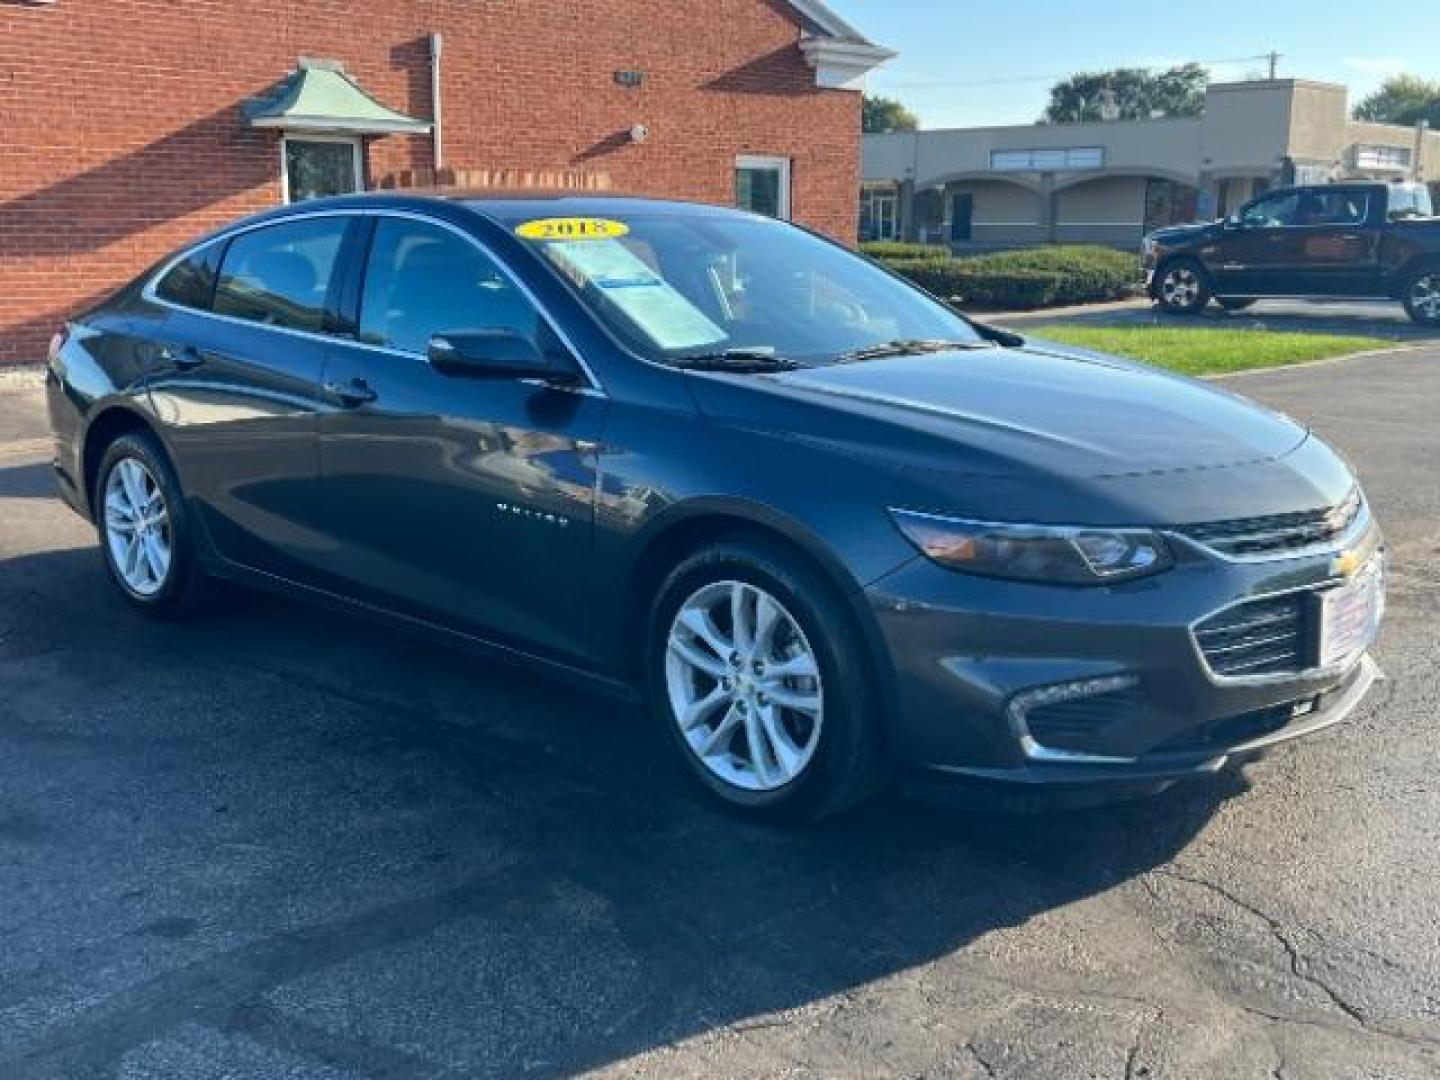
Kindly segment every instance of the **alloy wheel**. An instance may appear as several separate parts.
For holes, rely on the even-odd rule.
[[[711,583],[694,592],[678,609],[667,638],[665,669],[671,717],[697,760],[715,777],[741,789],[758,792],[773,791],[797,779],[811,762],[818,746],[824,718],[823,688],[816,655],[795,617],[772,595],[754,584],[731,580]]]
[[[159,484],[148,468],[136,457],[123,457],[110,470],[105,488],[103,513],[106,541],[115,568],[128,589],[144,599],[153,596],[162,589],[170,572],[173,555],[173,542],[168,508]]]
[[[1412,310],[1424,321],[1430,323],[1440,322],[1440,273],[1430,273],[1421,276],[1412,283],[1409,297]]]
[[[1196,302],[1200,294],[1201,285],[1197,273],[1191,268],[1182,266],[1169,270],[1162,279],[1161,288],[1162,298],[1167,306],[1181,308],[1190,307]]]

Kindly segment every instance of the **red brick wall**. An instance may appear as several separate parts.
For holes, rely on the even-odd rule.
[[[242,127],[240,104],[276,83],[302,55],[339,59],[363,87],[393,108],[429,118],[428,33],[443,33],[445,164],[458,168],[577,169],[608,173],[617,190],[731,202],[734,156],[748,152],[792,157],[794,218],[839,237],[853,239],[859,174],[859,94],[818,90],[798,48],[799,24],[780,0],[408,0],[362,5],[331,0],[64,0],[34,7],[0,0],[0,361],[40,358],[50,334],[68,314],[123,282],[189,237],[280,200],[278,135]],[[370,178],[432,162],[429,137],[392,136],[367,143]],[[616,86],[612,73],[621,68],[646,72],[638,90]],[[649,126],[652,136],[639,145],[619,137],[637,122]]]

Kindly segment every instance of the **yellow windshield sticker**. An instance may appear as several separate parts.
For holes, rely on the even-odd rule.
[[[554,218],[531,220],[520,225],[515,229],[517,236],[532,240],[567,241],[608,239],[622,237],[629,233],[629,226],[623,222],[605,219],[572,217],[568,218]]]

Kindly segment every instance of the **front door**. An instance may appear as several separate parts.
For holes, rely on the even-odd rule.
[[[1281,192],[1254,200],[1228,222],[1206,263],[1220,295],[1293,295],[1304,291],[1297,277],[1294,227],[1299,215],[1300,195],[1295,192]]]
[[[509,328],[532,336],[546,348],[564,351],[544,320],[508,275],[469,239],[437,223],[402,217],[376,218],[359,308],[357,342],[331,348],[324,382],[341,407],[321,423],[321,471],[333,541],[328,565],[343,591],[371,603],[488,637],[586,660],[585,599],[592,584],[590,561],[597,459],[607,401],[593,391],[555,388],[510,378],[455,377],[439,374],[424,356],[430,336],[448,329]]]
[[[953,244],[968,242],[972,239],[972,226],[974,201],[973,194],[963,193],[951,195],[950,240]]]

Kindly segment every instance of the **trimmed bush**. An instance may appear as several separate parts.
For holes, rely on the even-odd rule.
[[[1021,310],[1120,299],[1132,293],[1140,280],[1138,257],[1106,248],[1071,246],[1003,252],[965,258],[885,259],[886,266],[941,298],[989,308]]]
[[[870,241],[859,244],[859,250],[869,257],[882,260],[898,260],[920,258],[937,258],[950,256],[948,248],[942,246],[894,241]]]

